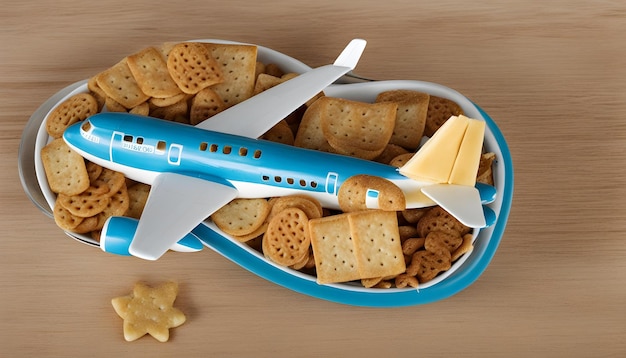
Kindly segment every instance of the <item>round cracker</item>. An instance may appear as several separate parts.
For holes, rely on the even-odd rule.
[[[317,200],[305,195],[291,195],[289,196],[279,197],[272,200],[271,210],[268,216],[268,221],[282,211],[288,208],[293,207],[301,209],[306,214],[309,219],[319,218],[323,216],[323,210],[321,204]]]
[[[355,175],[345,180],[341,185],[338,192],[338,199],[341,209],[345,212],[350,212],[364,210],[368,209],[367,202],[368,189],[374,190],[378,191],[378,208],[385,211],[398,211],[406,209],[406,200],[404,194],[400,188],[389,180],[380,177],[368,175]]]
[[[294,265],[302,260],[304,256],[309,254],[309,249],[311,241],[308,232],[308,219],[304,211],[297,208],[287,208],[271,219],[264,235],[262,246],[264,255],[273,261],[281,265],[288,266]]]
[[[233,200],[212,214],[211,218],[216,225],[223,231],[228,234],[235,236],[242,236],[247,235],[255,231],[264,223],[266,218],[270,211],[270,207],[266,199],[261,198],[257,199],[248,199],[241,198]]]

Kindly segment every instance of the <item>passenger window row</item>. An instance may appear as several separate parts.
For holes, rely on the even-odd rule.
[[[207,151],[212,153],[216,153],[220,152],[223,154],[233,154],[233,147],[229,145],[226,145],[221,148],[221,151],[217,144],[210,144],[210,145],[206,142],[201,142],[199,148],[202,151]],[[237,153],[240,156],[247,156],[249,153],[248,149],[244,147],[240,147]],[[258,160],[261,156],[261,150],[255,150],[253,153],[253,158]]]
[[[291,177],[284,178],[280,176],[273,176],[273,181],[277,183],[282,183],[283,179],[290,185],[294,185],[296,181],[294,178],[289,178]],[[305,187],[308,185],[313,188],[316,188],[318,184],[317,183],[316,181],[311,181],[311,182],[307,184],[307,181],[303,179],[298,179],[298,183],[300,187]],[[263,181],[267,182],[271,180],[270,176],[264,175],[262,177]]]

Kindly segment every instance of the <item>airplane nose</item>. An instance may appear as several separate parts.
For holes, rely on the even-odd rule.
[[[66,129],[63,134],[63,138],[68,145],[76,147],[77,143],[77,138],[80,138],[80,126],[84,123],[82,122],[78,122],[73,124]]]

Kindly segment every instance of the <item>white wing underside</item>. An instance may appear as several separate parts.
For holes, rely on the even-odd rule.
[[[163,173],[158,175],[153,184],[136,232],[129,249],[130,253],[135,256],[150,260],[156,260],[161,256],[173,245],[214,212],[229,202],[237,196],[237,190],[228,184],[195,177],[172,173]]]

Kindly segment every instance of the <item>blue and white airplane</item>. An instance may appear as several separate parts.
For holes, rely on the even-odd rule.
[[[125,113],[100,113],[72,126],[65,131],[63,138],[71,148],[90,161],[120,172],[129,178],[152,186],[144,211],[138,223],[112,218],[106,223],[103,234],[128,230],[133,238],[128,251],[131,255],[150,260],[156,260],[181,239],[193,240],[190,231],[221,207],[236,198],[250,198],[283,196],[303,193],[315,198],[328,208],[338,208],[337,193],[345,180],[356,174],[367,174],[382,177],[395,183],[405,194],[408,209],[442,204],[456,217],[469,227],[483,227],[487,224],[482,204],[494,199],[495,188],[487,186],[465,187],[453,186],[455,199],[451,200],[450,195],[424,194],[422,190],[433,183],[415,181],[402,175],[396,167],[350,157],[305,149],[257,139],[279,121],[322,90],[355,67],[365,46],[365,41],[356,39],[351,42],[333,64],[314,69],[261,93],[194,126]],[[373,208],[378,207],[374,190],[367,203]]]

